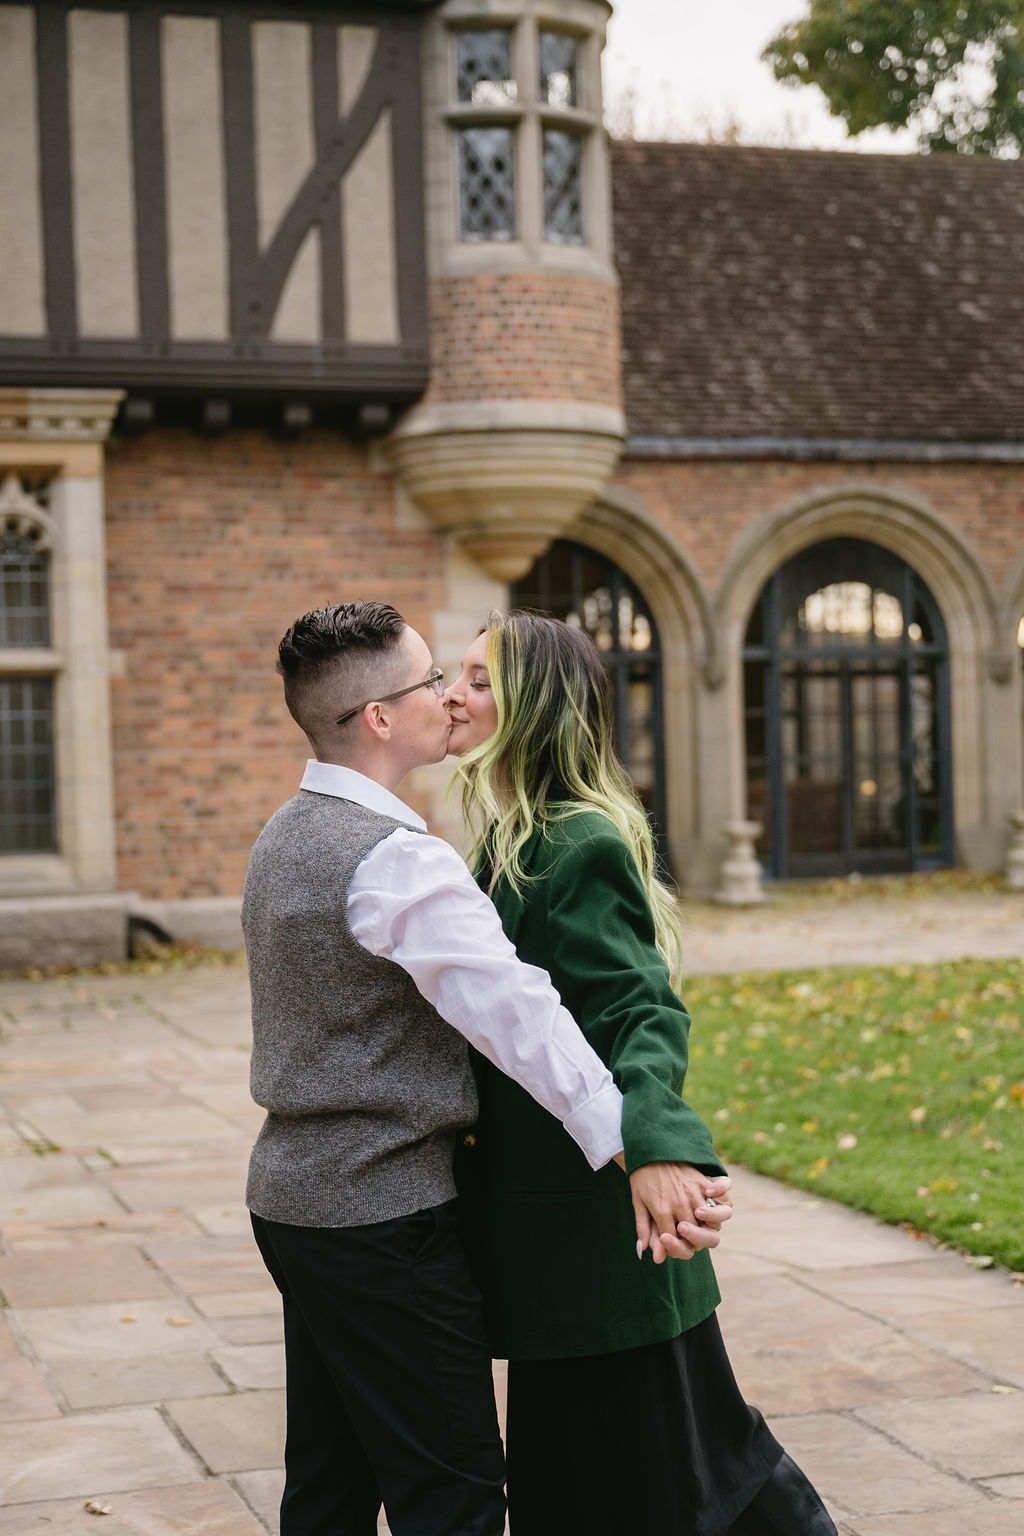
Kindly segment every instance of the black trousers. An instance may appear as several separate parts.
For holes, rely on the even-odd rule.
[[[291,1226],[252,1217],[254,1233],[265,1262],[283,1298],[287,1381],[286,1483],[281,1508],[281,1536],[375,1536],[382,1502],[394,1536],[502,1536],[505,1515],[504,1464],[477,1290],[470,1276],[454,1202],[404,1218],[363,1227],[322,1229]]]

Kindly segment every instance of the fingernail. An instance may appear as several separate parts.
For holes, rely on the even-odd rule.
[[[643,1245],[641,1241],[637,1239],[636,1248],[636,1252],[638,1260],[642,1260],[643,1249]]]

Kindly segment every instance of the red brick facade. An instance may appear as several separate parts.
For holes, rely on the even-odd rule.
[[[443,544],[426,529],[398,525],[392,477],[371,467],[370,450],[327,433],[289,446],[255,433],[208,440],[181,432],[163,431],[113,442],[108,455],[107,501],[111,646],[122,657],[123,673],[112,681],[119,887],[162,899],[235,894],[240,888],[250,847],[265,818],[295,789],[307,745],[285,715],[273,666],[276,643],[292,617],[318,603],[370,596],[391,601],[429,636],[432,614],[446,606]],[[695,461],[666,463],[635,460],[624,462],[616,479],[683,550],[712,596],[737,541],[753,522],[805,496],[856,483],[925,498],[977,555],[997,589],[1019,553],[1024,525],[1024,466],[816,464]]]
[[[266,817],[295,790],[307,750],[304,739],[285,713],[274,667],[276,644],[292,618],[318,603],[366,598],[387,599],[428,634],[431,614],[445,604],[441,541],[426,530],[397,528],[392,480],[371,468],[369,450],[330,433],[286,445],[254,432],[209,440],[184,432],[162,430],[109,445],[106,489],[111,647],[122,656],[123,674],[112,679],[118,888],[164,899],[237,894],[252,844]]]
[[[709,595],[714,593],[738,538],[754,521],[780,512],[797,499],[854,485],[871,486],[896,497],[923,498],[977,556],[997,592],[1020,555],[1024,533],[1024,464],[941,464],[803,463],[753,460],[727,461],[717,460],[670,462],[632,460],[621,464],[615,483],[640,497],[646,510],[683,550],[699,574]],[[879,541],[885,543],[883,528],[879,527]]]
[[[431,337],[432,381],[425,401],[429,404],[495,399],[556,399],[620,407],[622,403],[618,290],[607,282],[577,276],[522,272],[440,278],[431,285]]]
[[[166,428],[109,444],[106,491],[111,647],[120,657],[112,688],[118,887],[163,900],[235,894],[240,889],[252,842],[267,816],[293,791],[307,753],[305,742],[285,714],[273,666],[276,643],[292,618],[314,604],[365,597],[389,600],[429,636],[432,614],[446,606],[444,542],[424,528],[398,526],[392,476],[371,466],[371,450],[338,434],[315,435],[289,445],[255,432],[210,439]],[[433,293],[434,380],[429,399],[447,401],[538,398],[620,405],[617,290],[587,279],[516,274],[440,281]]]

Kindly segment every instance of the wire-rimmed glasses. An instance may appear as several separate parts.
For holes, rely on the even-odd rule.
[[[444,697],[444,678],[443,669],[434,667],[427,677],[406,687],[375,699],[370,699],[343,714],[335,722],[337,726],[343,725],[360,713],[370,703],[392,702],[423,687],[428,687],[439,697]]]

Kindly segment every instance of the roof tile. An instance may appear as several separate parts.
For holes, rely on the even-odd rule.
[[[1001,442],[1024,440],[1024,164],[977,157],[868,155],[674,143],[619,142],[612,147],[616,258],[622,281],[624,366],[628,423],[631,435],[695,437],[880,438],[910,441]]]

